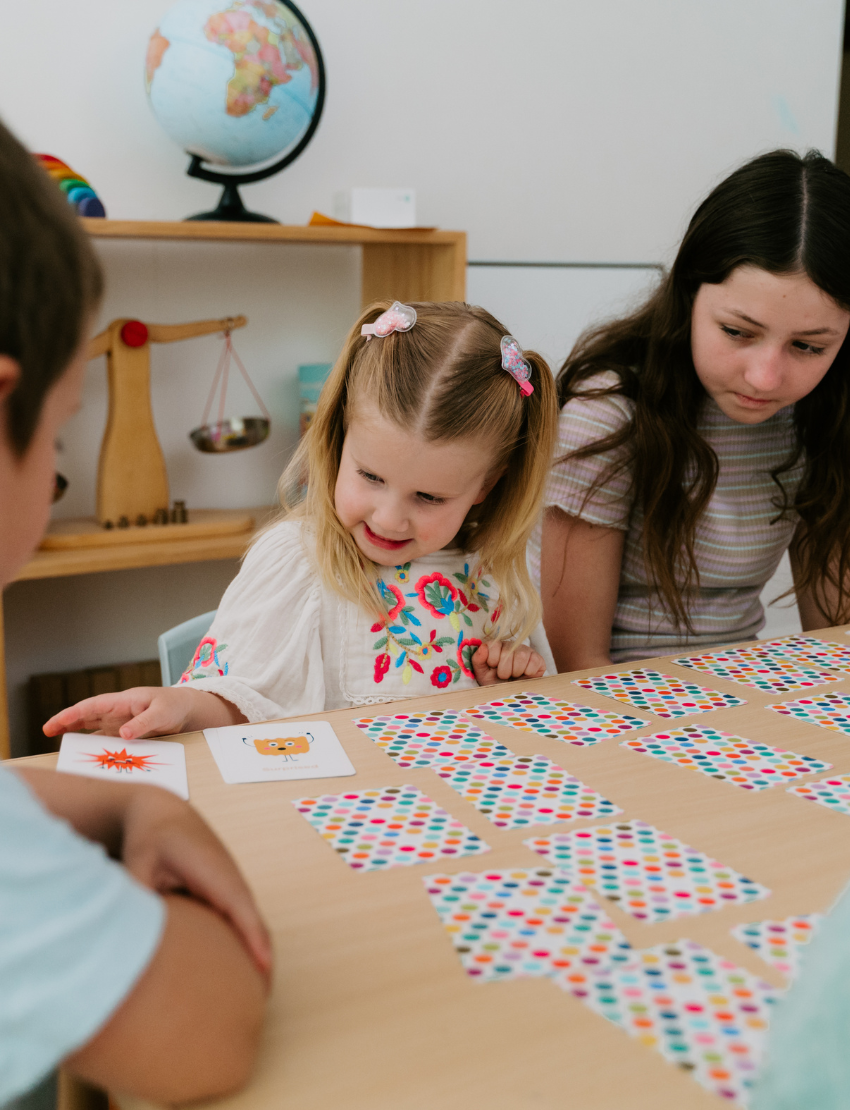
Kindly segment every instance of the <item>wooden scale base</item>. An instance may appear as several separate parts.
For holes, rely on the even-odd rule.
[[[41,550],[65,550],[98,547],[109,547],[167,540],[196,539],[243,534],[248,534],[254,529],[255,517],[244,510],[211,510],[188,510],[188,522],[178,523],[138,525],[132,524],[127,527],[106,529],[94,518],[66,519],[52,522],[40,546]]]

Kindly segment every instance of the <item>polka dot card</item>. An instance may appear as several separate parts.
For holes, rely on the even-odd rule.
[[[780,971],[790,980],[796,977],[799,969],[801,955],[814,935],[823,917],[820,913],[787,918],[782,920],[770,920],[738,925],[730,931],[732,936],[757,952],[763,960]]]
[[[670,1063],[689,1072],[698,1084],[725,1100],[746,1106],[763,1056],[771,1010],[780,992],[753,974],[690,940],[681,941],[636,951],[631,962],[599,968],[567,970],[556,975],[554,982],[648,1047],[657,1051]]]
[[[544,856],[553,866],[566,871],[637,919],[647,924],[765,898],[771,893],[768,889],[647,823],[635,820],[526,840],[525,845]]]
[[[579,968],[598,968],[626,960],[632,954],[628,941],[582,885],[575,883],[571,877],[550,869],[433,875],[424,880],[432,902],[468,974],[482,981],[532,976],[550,976],[558,972]]]
[[[804,799],[812,801],[841,813],[850,814],[850,776],[838,776],[788,788],[788,793],[794,794]]]
[[[850,647],[818,639],[813,637],[792,636],[775,640],[760,642],[753,650],[796,660],[808,666],[822,666],[841,671],[850,672]]]
[[[575,680],[575,684],[600,694],[629,704],[640,710],[647,710],[665,718],[672,718],[745,704],[744,700],[728,694],[721,693],[665,675],[653,670],[632,670]]]
[[[385,789],[333,795],[320,795],[296,800],[292,803],[351,868],[362,871],[385,870],[390,867],[436,861],[440,858],[479,854],[489,850],[489,846],[420,791],[407,785]]]
[[[828,692],[815,697],[807,697],[794,701],[772,704],[765,707],[776,712],[793,717],[797,720],[850,735],[850,695],[836,692]]]
[[[681,666],[696,669],[720,678],[735,682],[760,690],[778,692],[821,685],[839,680],[839,676],[807,666],[803,662],[767,652],[747,649],[730,649],[696,656],[677,658],[673,662]]]
[[[748,790],[763,790],[799,776],[829,770],[833,765],[807,756],[802,756],[704,726],[685,725],[680,728],[648,737],[624,741],[621,747],[690,769]]]
[[[509,756],[513,753],[459,713],[451,711],[437,711],[427,714],[401,714],[358,719],[354,722],[402,768],[420,768],[448,762],[463,763],[488,758]]]
[[[536,755],[499,758],[466,765],[443,764],[434,766],[434,770],[499,828],[512,828],[567,821],[577,818],[605,816],[621,812],[620,808],[572,776],[546,757]]]
[[[534,732],[544,736],[580,746],[592,745],[608,737],[643,727],[649,721],[623,714],[604,713],[591,708],[566,702],[552,700],[542,695],[525,692],[501,699],[465,710],[467,715],[521,730]]]

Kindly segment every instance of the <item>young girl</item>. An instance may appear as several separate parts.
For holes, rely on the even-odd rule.
[[[279,484],[283,516],[254,543],[179,685],[168,689],[144,688],[88,699],[52,718],[44,727],[48,735],[86,726],[130,738],[370,704],[546,673],[548,652],[544,637],[523,644],[539,623],[540,605],[525,563],[526,543],[539,512],[557,425],[557,401],[552,376],[541,358],[520,348],[488,312],[460,303],[402,305],[377,304],[362,314],[322,392],[314,422]]]
[[[559,670],[577,669],[754,638],[764,622],[759,595],[789,546],[800,615],[805,630],[847,621],[850,556],[850,371],[847,335],[850,310],[850,178],[820,155],[777,151],[752,160],[715,188],[691,220],[672,270],[646,304],[631,316],[596,329],[580,339],[558,376],[561,415],[557,461],[546,492],[548,511],[530,546],[530,564],[541,585],[545,626]]]

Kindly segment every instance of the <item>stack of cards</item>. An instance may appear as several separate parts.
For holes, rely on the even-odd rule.
[[[628,821],[612,825],[596,826],[574,832],[526,840],[525,844],[577,880],[591,887],[637,919],[649,923],[766,898],[770,890],[643,821]]]
[[[204,735],[224,780],[227,784],[351,776],[355,770],[329,723],[321,721],[288,722],[229,726],[204,730]]]
[[[105,736],[67,733],[62,738],[57,765],[57,771],[112,781],[153,784],[164,788],[188,801],[189,795],[184,746],[178,741],[137,740],[127,741]]]
[[[476,706],[464,711],[467,715],[521,730],[537,732],[541,735],[580,746],[588,746],[597,743],[605,738],[643,727],[650,722],[642,719],[615,713],[604,713],[589,707],[550,699],[540,694],[524,692],[520,694]]]
[[[738,925],[730,931],[732,936],[757,952],[764,961],[779,970],[790,980],[794,979],[799,971],[801,956],[824,917],[820,914],[810,914],[778,920],[770,920]]]
[[[820,685],[839,680],[839,676],[808,666],[798,658],[791,658],[759,648],[740,648],[723,650],[700,655],[673,659],[674,664],[691,668],[756,689],[777,692]]]
[[[525,976],[548,976],[571,969],[607,967],[628,958],[631,949],[625,937],[583,887],[556,870],[517,870],[430,876],[424,880],[428,894],[468,974],[482,981]]]
[[[744,700],[728,694],[721,693],[665,675],[653,670],[633,670],[575,680],[575,684],[603,695],[632,705],[636,708],[649,711],[664,718],[672,718],[745,704]]]

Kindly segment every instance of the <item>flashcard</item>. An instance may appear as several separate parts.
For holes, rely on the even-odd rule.
[[[352,869],[367,871],[433,861],[437,858],[479,854],[490,850],[488,845],[419,790],[408,785],[377,790],[297,799],[291,802]]]
[[[850,647],[812,637],[792,636],[775,640],[759,642],[753,650],[799,661],[808,666],[825,666],[835,670],[850,672]]]
[[[850,776],[837,776],[791,787],[788,792],[808,800],[812,801],[841,813],[850,814]]]
[[[575,684],[600,694],[632,705],[636,708],[650,711],[661,717],[672,718],[745,704],[745,700],[712,690],[665,675],[653,670],[632,670],[575,680]]]
[[[850,695],[836,692],[829,692],[816,697],[808,697],[795,701],[771,704],[765,707],[781,714],[791,716],[801,721],[850,735]]]
[[[746,1106],[762,1059],[771,1010],[780,992],[754,975],[696,943],[686,939],[634,952],[631,962],[594,969],[568,970],[555,976],[554,982],[648,1047],[655,1049],[669,1062],[689,1072],[700,1085],[722,1098]]]
[[[117,738],[68,732],[63,735],[56,767],[57,771],[106,780],[153,784],[169,790],[187,801],[189,796],[184,747],[179,741],[137,740],[127,741]]]
[[[759,690],[781,692],[799,688],[812,687],[840,680],[839,676],[806,665],[801,661],[763,650],[732,648],[704,654],[674,659],[674,664],[694,669]]]
[[[229,784],[349,776],[355,774],[355,770],[330,724],[322,721],[296,722],[289,721],[260,724],[244,724],[202,730],[224,781]]]
[[[455,711],[437,711],[425,714],[403,713],[394,715],[355,719],[355,723],[402,768],[417,767],[429,767],[447,762],[462,763],[498,756],[511,756],[512,752]]]
[[[739,925],[730,930],[732,936],[757,952],[763,960],[780,971],[791,981],[798,974],[802,952],[813,937],[823,918],[822,914],[811,914],[777,920],[769,920]]]
[[[446,764],[434,766],[435,772],[499,828],[510,828],[567,821],[582,817],[599,817],[621,812],[620,808],[575,778],[543,755],[504,757],[466,765]]]
[[[464,711],[466,715],[514,728],[535,733],[579,746],[593,745],[608,737],[643,727],[650,721],[622,714],[604,713],[589,707],[562,701],[555,701],[537,693],[523,692],[516,695],[472,707]]]
[[[628,941],[583,886],[564,874],[550,869],[522,870],[433,875],[422,881],[467,973],[481,981],[533,976],[546,976],[576,968],[598,968],[627,960],[632,954]]]
[[[528,847],[542,855],[554,866],[566,871],[637,919],[649,923],[719,909],[727,906],[766,898],[770,893],[768,889],[645,822],[634,820],[524,841]]]
[[[762,790],[799,776],[829,770],[833,765],[808,756],[802,756],[705,726],[684,725],[680,728],[648,737],[623,741],[621,745],[641,754],[689,768],[748,790]]]

